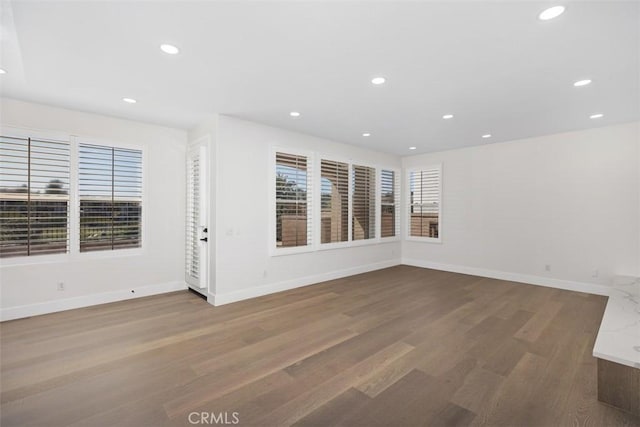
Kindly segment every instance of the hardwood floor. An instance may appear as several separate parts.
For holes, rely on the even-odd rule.
[[[1,323],[1,426],[89,426],[120,425],[141,426],[190,425],[190,421],[206,422],[239,420],[240,425],[355,426],[469,425],[594,426],[640,425],[639,419],[596,401],[596,360],[590,355],[606,301],[604,297],[404,266],[400,266],[215,308],[191,293],[180,292]]]

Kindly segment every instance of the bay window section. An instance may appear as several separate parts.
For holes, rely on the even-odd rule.
[[[397,186],[397,177],[395,171],[389,170],[381,170],[381,238],[396,236],[399,228],[399,217],[397,214],[397,200],[399,193]]]
[[[344,242],[349,240],[348,229],[349,205],[349,165],[346,163],[322,159],[321,162],[321,243],[331,243]]]
[[[357,165],[353,165],[352,170],[352,240],[359,240],[372,239],[376,237],[376,173],[375,168]]]
[[[306,156],[276,152],[276,175],[275,179],[276,193],[276,248],[307,246],[312,244],[311,211],[310,206],[312,191],[311,166],[309,160]]]
[[[409,182],[410,196],[408,225],[409,233],[409,237],[423,238],[425,240],[439,241],[441,236],[440,228],[441,216],[441,166],[434,166],[416,170],[409,171]]]

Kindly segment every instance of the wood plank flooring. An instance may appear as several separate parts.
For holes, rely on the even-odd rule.
[[[265,426],[455,426],[478,425],[527,426],[640,426],[640,419],[596,401],[596,360],[590,355],[606,301],[604,297],[405,266],[390,268],[215,308],[189,292],[167,294],[2,323],[0,327],[1,349],[1,426],[180,426],[204,420],[234,422],[234,411],[240,425]]]

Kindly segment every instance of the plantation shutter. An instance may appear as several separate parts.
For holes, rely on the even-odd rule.
[[[80,252],[140,247],[142,227],[142,151],[87,144],[79,144],[79,179],[80,227]]]
[[[201,160],[200,151],[196,149],[190,154],[187,166],[188,170],[187,183],[186,240],[186,269],[187,277],[192,277],[195,283],[200,283],[200,232],[199,228],[201,223],[200,216],[200,202],[201,198],[200,190]]]
[[[321,162],[321,243],[327,243],[348,241],[349,192],[349,165],[346,163],[322,159]]]
[[[354,165],[352,169],[353,178],[352,179],[352,240],[359,240],[375,238],[376,198],[376,189],[375,168],[363,166]]]
[[[399,181],[394,170],[381,170],[381,237],[392,237],[398,235],[400,217],[397,212],[399,193]]]
[[[307,246],[312,244],[312,223],[311,217],[312,181],[312,164],[306,156],[280,152],[276,152],[276,161],[276,247],[280,248],[289,247]]]
[[[66,253],[69,247],[69,205],[70,173],[70,150],[68,142],[39,139],[6,137],[0,138],[0,257],[27,256],[32,255]]]
[[[441,186],[441,171],[440,167],[433,167],[418,171],[411,171],[409,175],[410,201],[410,236],[434,238],[439,238],[440,232],[439,228],[441,196],[440,192]]]

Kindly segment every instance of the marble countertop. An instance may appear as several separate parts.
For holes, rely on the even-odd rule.
[[[640,277],[617,276],[614,281],[593,350],[593,356],[631,367],[640,368]]]

